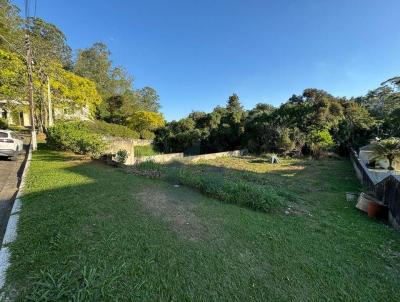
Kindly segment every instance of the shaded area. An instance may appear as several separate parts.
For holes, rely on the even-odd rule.
[[[20,155],[16,161],[12,161],[6,158],[0,158],[0,242],[2,242],[5,232],[14,201],[21,179],[22,174],[24,169],[27,158],[27,153],[29,146],[29,139],[25,138],[24,153]]]
[[[344,190],[358,190],[351,166],[347,161],[321,162],[314,165],[289,166],[273,175],[270,180],[289,184],[291,179],[311,178],[304,183],[320,183],[321,191],[307,191],[301,188],[304,184],[293,184],[292,188],[307,192],[303,197],[313,216],[260,213],[209,199],[185,187],[175,187],[165,182],[126,174],[124,171],[74,157],[72,161],[61,160],[66,154],[42,150],[35,153],[31,166],[21,214],[17,240],[11,245],[12,257],[8,279],[9,289],[18,301],[30,300],[53,301],[77,300],[84,301],[193,301],[340,300],[360,300],[395,301],[400,283],[400,235],[379,222],[374,222],[358,212],[344,200]],[[169,218],[174,209],[186,214],[185,219],[201,226],[196,232],[196,241],[174,229],[176,221]],[[249,172],[250,177],[264,176],[260,172]],[[157,205],[161,195],[163,199],[161,207]],[[226,173],[236,173],[234,169],[227,169]]]

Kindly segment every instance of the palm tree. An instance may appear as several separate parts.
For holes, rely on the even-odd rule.
[[[394,170],[393,163],[395,159],[395,158],[400,157],[400,139],[398,138],[392,137],[387,139],[378,142],[373,145],[373,150],[372,148],[373,154],[373,160],[382,159],[388,159],[389,163],[389,165],[388,169],[390,170]]]

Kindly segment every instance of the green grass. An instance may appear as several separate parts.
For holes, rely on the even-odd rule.
[[[185,187],[175,187],[165,182],[127,174],[122,170],[82,160],[69,154],[41,150],[34,153],[28,177],[16,242],[11,244],[12,256],[7,278],[8,290],[16,301],[319,301],[397,301],[400,285],[400,234],[383,224],[370,219],[344,200],[344,192],[360,190],[349,162],[343,160],[303,161],[285,161],[280,165],[272,166],[257,158],[223,159],[194,165],[193,169],[208,169],[205,173],[221,173],[232,180],[243,175],[243,179],[283,187],[289,192],[299,195],[302,211],[268,214],[216,201]]]
[[[134,153],[135,157],[151,156],[161,154],[157,151],[156,151],[153,145],[147,145],[143,146],[135,146],[134,149]]]

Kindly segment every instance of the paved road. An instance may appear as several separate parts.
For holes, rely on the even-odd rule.
[[[21,155],[17,161],[12,161],[2,157],[0,157],[0,242],[1,244],[4,234],[5,230],[11,210],[14,198],[17,192],[18,187],[20,179],[23,169],[23,163],[25,159],[25,155]],[[27,150],[27,145],[25,145],[25,150]]]

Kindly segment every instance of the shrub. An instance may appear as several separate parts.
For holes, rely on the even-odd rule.
[[[140,163],[139,163],[130,168],[130,171],[135,174],[151,178],[161,178],[164,172],[164,166],[160,164],[153,161],[145,161]]]
[[[69,150],[79,154],[86,154],[96,158],[101,155],[105,148],[105,144],[102,140],[100,135],[95,133],[90,132],[87,126],[84,122],[57,122],[54,126],[49,128],[47,134],[47,142],[49,146],[55,149],[60,150]]]
[[[8,129],[9,126],[6,120],[7,119],[0,118],[0,129]]]
[[[263,185],[263,186],[237,179],[233,180],[223,178],[219,175],[205,174],[195,174],[192,170],[183,168],[166,170],[166,176],[167,180],[181,183],[182,184],[194,188],[207,195],[222,201],[264,212],[269,212],[277,209],[283,206],[285,202],[285,198],[279,195],[277,191],[274,188]]]
[[[313,130],[309,133],[308,138],[310,146],[312,153],[315,158],[319,158],[321,155],[323,151],[327,151],[330,149],[335,145],[333,139],[331,135],[327,129],[323,129],[325,130]]]
[[[115,124],[104,122],[105,121],[95,120],[97,121],[93,121],[87,122],[85,123],[89,129],[93,132],[101,135],[119,137],[124,138],[139,139],[140,137],[139,133],[126,127],[126,126]]]
[[[125,150],[119,150],[116,155],[116,159],[118,163],[123,164],[127,161],[128,156],[128,152]]]
[[[209,173],[196,173],[192,167],[186,166],[173,167],[164,165],[150,161],[146,161],[135,165],[132,171],[133,173],[153,178],[162,178],[172,183],[178,183],[196,189],[209,196],[224,202],[238,205],[264,212],[270,212],[278,209],[284,206],[292,197],[285,193],[278,191],[271,187],[264,184],[259,184],[243,179],[227,179],[220,175]]]
[[[151,140],[155,138],[155,134],[151,131],[147,130],[142,130],[140,133],[140,137],[143,139],[147,139]]]

